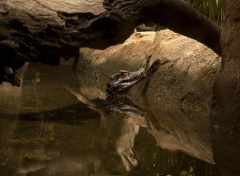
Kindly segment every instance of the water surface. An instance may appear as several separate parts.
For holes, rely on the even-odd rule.
[[[178,125],[178,129],[165,127],[164,123],[176,123],[166,116],[156,116],[147,109],[135,105],[134,102],[125,99],[113,104],[107,104],[104,100],[96,99],[90,101],[98,108],[93,108],[85,103],[80,101],[78,96],[84,96],[79,91],[79,82],[75,77],[70,63],[65,62],[59,67],[54,68],[42,65],[31,65],[28,70],[25,76],[22,88],[17,88],[6,85],[2,85],[0,89],[1,93],[0,136],[0,176],[59,176],[86,176],[84,175],[114,176],[124,175],[135,176],[220,176],[219,169],[214,160],[211,148],[211,140],[205,139],[203,134],[200,134],[197,129],[193,131],[193,135],[189,134],[187,129],[199,128],[193,124]],[[172,118],[182,118],[176,109],[176,117]],[[76,93],[74,96],[70,89]]]

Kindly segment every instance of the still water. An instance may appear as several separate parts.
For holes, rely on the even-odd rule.
[[[75,77],[70,64],[64,63],[59,67],[52,67],[36,65],[30,65],[24,77],[24,82],[21,88],[12,87],[5,84],[0,87],[1,99],[0,112],[0,176],[89,176],[93,175],[100,176],[209,176],[221,176],[218,167],[215,163],[211,149],[211,141],[206,140],[204,136],[195,132],[191,135],[184,132],[188,126],[181,130],[177,130],[165,128],[161,125],[161,117],[156,117],[147,109],[138,106],[129,100],[125,99],[112,104],[108,104],[103,100],[97,99],[89,101],[78,91],[79,83]],[[191,129],[199,128],[190,123]]]

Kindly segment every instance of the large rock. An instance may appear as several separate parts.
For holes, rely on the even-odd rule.
[[[124,44],[110,47],[104,50],[95,50],[87,48],[81,48],[78,75],[81,86],[81,91],[91,99],[98,98],[105,99],[105,88],[110,76],[122,69],[133,71],[138,69],[145,61],[147,55],[152,55],[152,61],[159,58],[161,62],[168,61],[166,64],[160,66],[151,78],[140,83],[134,87],[127,95],[134,103],[150,111],[154,114],[155,120],[150,120],[154,127],[148,128],[149,132],[153,134],[159,144],[164,148],[175,150],[181,150],[209,162],[214,162],[211,147],[210,123],[209,114],[209,105],[211,98],[213,84],[220,65],[220,57],[207,47],[191,39],[168,30],[163,30],[157,33],[153,32],[134,33]],[[144,88],[147,83],[147,91],[143,92]]]

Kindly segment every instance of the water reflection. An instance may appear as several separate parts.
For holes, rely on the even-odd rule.
[[[135,176],[144,175],[155,176],[179,175],[183,176],[187,175],[204,176],[202,175],[220,176],[215,166],[207,162],[208,151],[203,155],[196,155],[197,148],[194,150],[190,143],[184,143],[187,141],[181,136],[172,129],[165,128],[160,122],[161,116],[157,117],[147,110],[134,104],[130,100],[126,99],[110,104],[100,99],[89,100],[88,97],[72,86],[66,89],[66,85],[51,86],[43,80],[37,89],[40,93],[38,95],[38,102],[48,102],[48,105],[42,104],[36,109],[25,110],[32,104],[29,101],[36,95],[29,90],[36,85],[27,82],[23,87],[22,94],[26,96],[19,98],[23,103],[18,103],[18,109],[12,114],[2,112],[0,116],[0,173],[5,176],[9,175],[26,176],[61,175],[65,176],[98,175],[108,176],[113,175],[128,175]],[[52,106],[51,99],[57,102],[57,108],[48,108]]]
[[[104,115],[104,119],[101,119],[100,115],[94,111],[79,103],[59,110],[54,110],[38,113],[20,114],[17,120],[17,125],[11,137],[4,142],[7,146],[10,157],[8,156],[6,163],[2,163],[1,173],[8,167],[6,173],[10,171],[17,175],[116,175],[143,175],[180,175],[180,173],[185,173],[189,175],[212,175],[214,170],[214,166],[189,156],[177,151],[164,150],[158,145],[157,140],[160,140],[159,136],[159,132],[154,126],[151,121],[150,115],[132,104],[126,104],[126,102],[119,102],[113,105],[95,104],[102,107],[100,110]],[[9,116],[1,116],[1,121],[11,121]],[[3,151],[3,144],[1,141],[1,151]]]

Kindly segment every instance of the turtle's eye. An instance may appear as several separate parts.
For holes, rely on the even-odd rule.
[[[129,73],[127,72],[122,72],[121,75],[121,77],[125,77],[128,76]]]

